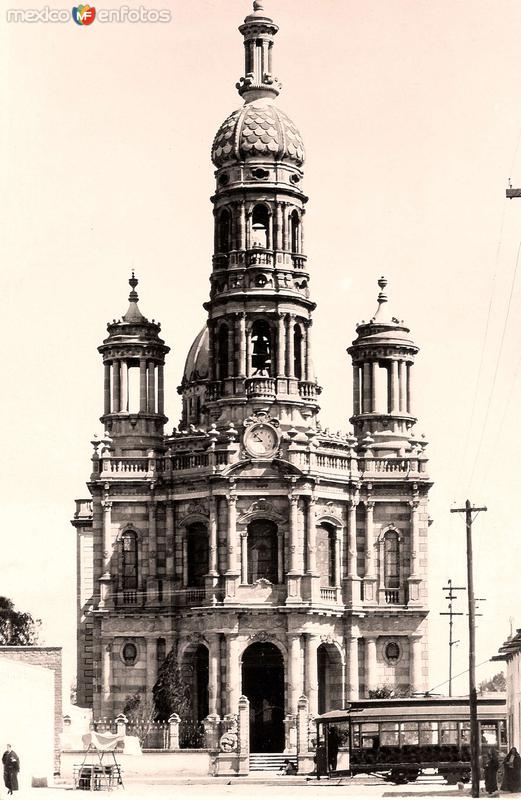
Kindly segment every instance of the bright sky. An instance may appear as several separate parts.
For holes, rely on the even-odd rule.
[[[266,6],[280,26],[275,52],[275,72],[285,86],[278,103],[298,124],[306,145],[305,189],[310,197],[306,219],[306,246],[315,301],[314,356],[323,392],[321,424],[346,430],[351,409],[350,368],[345,350],[354,337],[355,324],[375,313],[378,275],[386,274],[393,312],[407,321],[421,350],[415,371],[418,432],[427,434],[433,481],[430,536],[431,686],[447,679],[447,620],[441,587],[449,577],[465,586],[464,520],[448,510],[469,499],[490,509],[475,522],[475,592],[486,599],[478,630],[478,663],[493,655],[509,631],[509,616],[520,626],[519,531],[517,500],[521,493],[519,409],[521,405],[521,276],[516,273],[521,234],[521,201],[505,201],[507,178],[521,185],[521,48],[521,6],[517,0],[364,0],[271,0]],[[137,269],[142,312],[161,321],[171,352],[166,373],[169,427],[179,422],[181,400],[176,393],[189,345],[203,323],[211,260],[213,175],[209,149],[218,126],[241,102],[233,86],[243,72],[242,38],[236,29],[251,7],[245,0],[156,1],[153,7],[173,10],[170,24],[6,24],[4,3],[0,18],[0,109],[0,167],[4,185],[0,210],[3,313],[1,410],[3,425],[1,592],[44,621],[43,634],[47,644],[63,644],[72,681],[75,626],[75,531],[69,524],[76,497],[86,496],[92,433],[101,431],[103,373],[97,347],[104,337],[106,322],[126,311],[129,269]],[[465,616],[456,618],[455,673],[466,669]],[[477,679],[492,676],[498,665],[480,667]],[[466,676],[455,687],[464,693]]]

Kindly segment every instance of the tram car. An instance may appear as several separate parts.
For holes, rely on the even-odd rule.
[[[465,697],[420,697],[414,698],[366,699],[352,702],[348,709],[324,713],[315,719],[317,727],[317,776],[329,774],[343,775],[380,774],[395,783],[413,781],[425,770],[435,770],[450,783],[469,781],[471,773],[469,700]],[[479,737],[482,757],[493,748],[497,750],[500,758],[507,753],[506,698],[502,692],[478,697]]]

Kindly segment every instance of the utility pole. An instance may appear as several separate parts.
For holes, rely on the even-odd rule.
[[[477,699],[475,669],[475,604],[473,578],[472,525],[473,521],[473,514],[477,515],[481,511],[487,512],[487,507],[474,507],[467,498],[464,508],[456,509],[451,509],[451,513],[465,513],[466,533],[467,577],[468,595],[469,645],[469,702],[471,737],[472,797],[480,797],[480,748],[477,712]]]
[[[463,615],[463,612],[455,612],[453,609],[453,600],[457,599],[455,592],[465,590],[467,587],[456,587],[452,585],[452,580],[449,578],[447,582],[448,586],[442,587],[444,591],[448,591],[448,595],[445,596],[448,601],[448,612],[440,612],[440,615],[444,615],[449,616],[449,697],[452,697],[452,668],[453,664],[452,651],[452,647],[460,641],[458,640],[453,640],[453,616],[459,615]]]

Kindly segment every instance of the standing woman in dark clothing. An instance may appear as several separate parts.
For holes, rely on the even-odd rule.
[[[503,764],[504,774],[501,786],[501,790],[512,792],[517,792],[521,790],[521,758],[516,748],[513,746],[505,758]]]
[[[495,749],[491,749],[489,752],[484,765],[485,788],[488,794],[492,794],[498,791],[497,780],[497,773],[499,766],[499,758],[498,753]]]
[[[13,794],[13,791],[18,790],[18,773],[20,769],[20,762],[18,756],[12,749],[10,744],[7,744],[7,748],[2,757],[4,782],[9,794]]]

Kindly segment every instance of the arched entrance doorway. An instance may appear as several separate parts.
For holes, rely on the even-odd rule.
[[[251,644],[242,655],[242,692],[250,701],[250,751],[255,753],[268,752],[273,753],[282,752],[284,748],[284,667],[282,654],[276,646],[268,642]]]
[[[209,714],[208,703],[209,659],[208,648],[202,644],[188,648],[183,657],[181,672],[183,681],[189,686],[192,709],[192,718],[194,722],[200,722]]]
[[[342,660],[339,652],[337,648],[334,644],[321,644],[317,651],[318,683],[318,710],[319,714],[332,710],[340,709],[344,707],[344,702],[343,685],[344,681]]]

